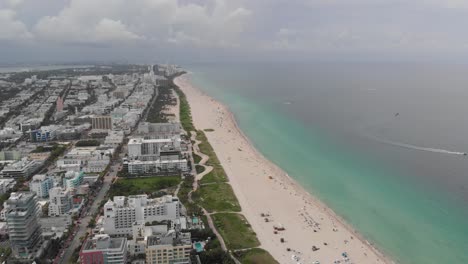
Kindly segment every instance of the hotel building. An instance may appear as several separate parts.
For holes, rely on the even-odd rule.
[[[114,196],[113,201],[109,200],[104,206],[104,213],[103,224],[104,232],[111,235],[132,235],[132,226],[137,222],[147,222],[169,220],[174,220],[180,217],[182,206],[178,198],[168,195],[159,198],[149,199],[147,195],[133,195],[128,197],[122,196]]]

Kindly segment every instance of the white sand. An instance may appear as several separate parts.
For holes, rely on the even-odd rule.
[[[313,197],[290,178],[279,168],[267,160],[252,146],[248,140],[238,128],[231,112],[222,104],[210,97],[191,85],[189,76],[183,75],[174,81],[183,91],[186,95],[191,107],[194,123],[197,129],[214,129],[214,132],[205,132],[209,141],[217,154],[229,178],[231,184],[242,208],[242,212],[248,220],[257,234],[263,248],[269,251],[276,260],[281,263],[312,263],[317,260],[322,263],[332,263],[336,260],[343,261],[342,252],[347,253],[351,263],[392,263],[371,246],[322,203]],[[274,225],[282,224],[286,230],[274,235]],[[261,213],[269,214],[269,222],[265,222],[265,217],[261,217]],[[293,260],[292,255],[300,256],[300,261]],[[319,247],[317,251],[312,250],[313,246]],[[281,237],[285,239],[285,243],[280,242]],[[286,248],[292,249],[289,253]]]

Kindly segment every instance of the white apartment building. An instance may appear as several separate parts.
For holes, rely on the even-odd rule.
[[[141,135],[145,135],[145,137],[156,138],[171,138],[174,136],[180,136],[181,132],[181,127],[180,123],[157,123],[141,122],[138,127],[137,133]]]
[[[5,216],[8,228],[9,239],[12,251],[16,258],[27,259],[32,259],[40,255],[40,249],[42,242],[41,230],[38,218],[40,213],[35,193],[31,192],[14,192],[4,204],[5,206]]]
[[[67,215],[73,208],[73,201],[72,199],[73,197],[71,192],[70,189],[64,189],[60,187],[56,187],[49,190],[49,208],[48,215],[51,216],[58,216]]]
[[[134,160],[125,162],[124,166],[127,167],[128,173],[133,175],[140,174],[142,175],[147,174],[153,174],[163,172],[183,171],[182,172],[188,171],[188,165],[186,159],[178,159],[176,160],[164,160],[148,161]]]
[[[149,160],[157,160],[160,155],[161,149],[170,150],[180,150],[180,137],[176,137],[172,138],[153,139],[135,138],[131,138],[128,143],[128,156],[130,159]]]
[[[105,138],[104,145],[108,145],[111,146],[116,147],[123,142],[124,136],[125,136],[123,131],[116,131],[112,130],[114,131],[110,131],[107,137]]]
[[[111,147],[104,148],[98,147],[75,147],[62,158],[57,161],[57,167],[60,169],[89,172],[97,173],[101,172],[106,168],[110,161],[111,156],[115,149]]]
[[[104,213],[103,224],[104,232],[111,235],[132,235],[132,226],[137,222],[147,222],[169,220],[174,220],[180,217],[181,208],[182,206],[178,198],[169,195],[153,199],[149,199],[147,195],[135,195],[127,197],[119,196],[114,196],[113,201],[109,200],[104,206]]]
[[[16,179],[21,178],[28,179],[42,164],[39,162],[35,160],[30,160],[25,157],[20,160],[6,166],[4,168],[0,173],[0,177],[7,178],[12,178]]]
[[[54,185],[53,179],[47,175],[43,174],[38,174],[34,176],[33,177],[29,184],[30,190],[31,191],[35,193],[40,198],[45,198],[49,196],[49,191]]]
[[[0,195],[3,194],[7,193],[9,190],[13,189],[16,184],[16,180],[12,179],[0,179]]]

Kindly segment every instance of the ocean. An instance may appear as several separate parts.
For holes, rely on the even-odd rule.
[[[397,63],[310,62],[306,63],[219,63],[187,65],[194,85],[227,105],[234,114],[240,127],[260,152],[283,169],[293,178],[330,207],[383,252],[399,263],[468,263],[468,157],[465,153],[468,149],[468,65]]]

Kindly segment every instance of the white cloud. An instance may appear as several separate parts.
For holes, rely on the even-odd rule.
[[[32,34],[28,31],[25,25],[20,21],[16,19],[16,12],[12,10],[8,9],[0,9],[0,40],[23,40],[32,38]]]
[[[108,44],[112,41],[121,41],[137,43],[144,40],[175,43],[180,45],[191,44],[206,46],[215,46],[224,43],[237,41],[236,37],[242,33],[252,12],[242,7],[231,7],[223,0],[217,0],[209,4],[181,4],[176,0],[71,0],[70,4],[55,16],[42,17],[34,27],[34,32],[43,40],[49,40],[66,43],[72,42],[79,43],[101,43]]]
[[[97,40],[102,41],[128,41],[140,39],[143,37],[141,37],[129,31],[125,25],[119,20],[117,21],[105,18],[96,25],[94,34]]]

